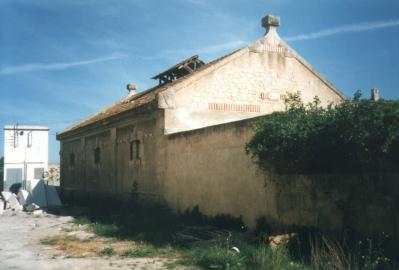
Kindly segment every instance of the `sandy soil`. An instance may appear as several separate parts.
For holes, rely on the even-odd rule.
[[[140,270],[161,269],[167,269],[165,264],[169,259],[159,258],[130,258],[122,259],[118,256],[108,257],[70,258],[65,256],[58,250],[52,246],[44,245],[40,243],[40,239],[51,236],[62,235],[67,231],[73,230],[74,226],[72,217],[47,214],[39,216],[35,216],[29,213],[21,212],[5,211],[0,218],[0,270],[9,270],[13,269],[24,270],[89,270],[93,269],[100,270],[106,270],[117,269],[121,270],[130,269]],[[180,267],[174,269],[185,269]]]

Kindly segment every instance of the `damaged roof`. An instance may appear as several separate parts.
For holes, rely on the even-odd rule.
[[[239,49],[205,64],[203,61],[199,60],[198,56],[196,55],[186,59],[172,67],[167,70],[178,67],[182,64],[187,63],[187,61],[192,59],[201,61],[203,64],[192,72],[175,80],[168,83],[157,85],[142,92],[140,92],[134,95],[128,96],[116,102],[105,107],[99,111],[95,113],[75,124],[67,128],[61,132],[57,134],[57,138],[68,133],[101,121],[117,115],[124,112],[134,109],[143,105],[148,104],[156,99],[157,94],[182,81],[190,77],[194,74],[211,66],[242,49],[243,48]],[[160,75],[166,72],[166,71],[154,77],[155,78]]]
[[[250,47],[258,42],[258,41],[239,49],[205,64],[197,55],[188,58],[182,61],[168,69],[153,77],[153,79],[159,79],[159,85],[153,87],[145,91],[133,95],[129,95],[121,100],[106,107],[86,118],[76,124],[69,127],[57,135],[57,138],[71,132],[107,119],[118,114],[137,108],[156,100],[157,94],[185,80],[193,75],[214,65],[224,59],[246,48],[250,50]],[[280,46],[284,47],[292,53],[294,57],[328,86],[342,98],[346,100],[346,96],[308,63],[286,43],[282,40],[281,41]],[[182,68],[187,69],[187,72],[177,74],[177,77],[173,72]],[[165,76],[172,72],[173,78],[165,78]],[[188,64],[195,64],[195,68],[190,67],[186,68]]]
[[[176,74],[181,70],[187,71],[184,74],[192,73],[193,72],[198,68],[204,65],[206,63],[201,60],[200,60],[198,55],[194,55],[178,63],[164,71],[153,77],[151,78],[154,79],[160,79],[160,80],[165,76],[172,74]]]

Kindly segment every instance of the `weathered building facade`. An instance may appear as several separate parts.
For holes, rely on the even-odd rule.
[[[8,191],[13,185],[21,186],[29,191],[33,190],[45,171],[47,171],[48,161],[48,127],[44,126],[16,125],[5,125],[4,130],[4,190]]]
[[[144,198],[165,202],[177,211],[198,206],[203,213],[211,215],[221,213],[242,216],[248,226],[254,226],[257,218],[264,216],[273,222],[308,225],[323,224],[328,227],[342,227],[344,220],[340,211],[321,200],[319,205],[306,196],[281,196],[281,186],[273,184],[274,176],[263,173],[245,152],[244,147],[253,134],[251,124],[256,117],[285,109],[284,103],[287,93],[300,91],[304,102],[312,101],[317,95],[324,105],[342,102],[346,97],[315,70],[278,36],[276,29],[279,24],[279,17],[267,16],[261,22],[267,30],[266,35],[245,47],[207,64],[195,57],[191,57],[154,77],[159,80],[159,85],[140,93],[131,92],[126,98],[103,109],[57,135],[61,143],[61,188],[66,195],[87,192],[108,195],[129,196],[133,191]],[[298,194],[310,192],[313,181],[303,177],[297,183]],[[292,200],[291,204],[279,205],[281,199]],[[298,207],[294,212],[289,205]],[[330,217],[322,211],[332,212]],[[287,182],[292,188],[293,182]]]

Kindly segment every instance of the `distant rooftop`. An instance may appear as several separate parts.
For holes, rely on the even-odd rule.
[[[46,126],[28,125],[5,125],[4,128],[4,130],[38,130],[47,131],[50,129]]]

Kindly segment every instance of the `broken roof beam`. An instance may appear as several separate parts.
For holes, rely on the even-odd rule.
[[[152,79],[156,79],[159,80],[159,84],[161,85],[175,80],[188,74],[193,73],[196,69],[205,64],[202,60],[199,59],[198,55],[195,55],[182,61],[173,66],[165,71],[162,72],[152,78]]]

